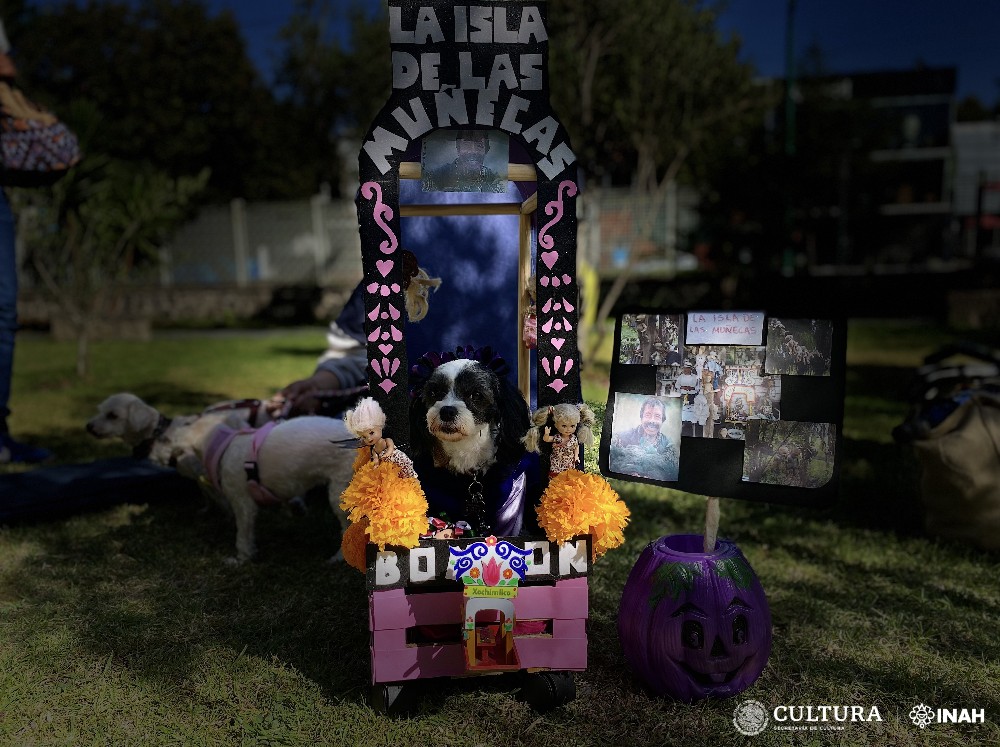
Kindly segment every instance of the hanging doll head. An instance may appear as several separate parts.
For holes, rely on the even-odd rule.
[[[412,253],[404,249],[402,255],[403,284],[405,295],[405,303],[408,320],[412,322],[418,322],[425,317],[429,309],[429,296],[431,291],[437,289],[441,284],[441,278],[431,278],[426,270],[418,265],[417,257]]]
[[[386,420],[385,414],[376,400],[371,397],[365,397],[359,401],[354,409],[347,410],[343,416],[348,429],[357,435],[364,446],[374,446],[381,439]]]

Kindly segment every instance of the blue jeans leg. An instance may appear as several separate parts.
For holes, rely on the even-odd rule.
[[[14,348],[14,340],[17,327],[17,277],[14,218],[6,197],[0,188],[0,433],[5,432],[7,427],[6,421],[11,388]]]

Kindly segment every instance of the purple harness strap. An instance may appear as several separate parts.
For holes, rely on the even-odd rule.
[[[218,466],[223,454],[237,435],[253,434],[249,458],[244,464],[247,475],[247,482],[248,491],[258,505],[277,505],[284,502],[260,484],[257,456],[260,449],[270,432],[277,423],[271,421],[258,429],[243,429],[237,430],[222,426],[216,428],[206,449],[205,456],[205,467],[207,475],[214,487],[221,492],[221,486]]]

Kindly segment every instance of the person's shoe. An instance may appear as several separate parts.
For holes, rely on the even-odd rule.
[[[49,459],[52,455],[50,451],[46,449],[21,443],[15,440],[7,433],[0,433],[0,464],[21,463],[38,463]]]

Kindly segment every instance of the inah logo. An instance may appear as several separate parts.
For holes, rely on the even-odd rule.
[[[767,710],[762,703],[756,700],[748,700],[738,704],[734,712],[733,723],[737,731],[746,736],[754,736],[760,734],[767,726],[769,720]]]
[[[985,723],[985,709],[949,709],[943,708],[933,709],[921,703],[910,710],[909,715],[914,724],[922,729],[933,723],[963,723],[978,724]]]
[[[934,722],[934,713],[931,708],[921,703],[910,711],[909,716],[915,725],[922,729],[926,728],[930,724]]]

